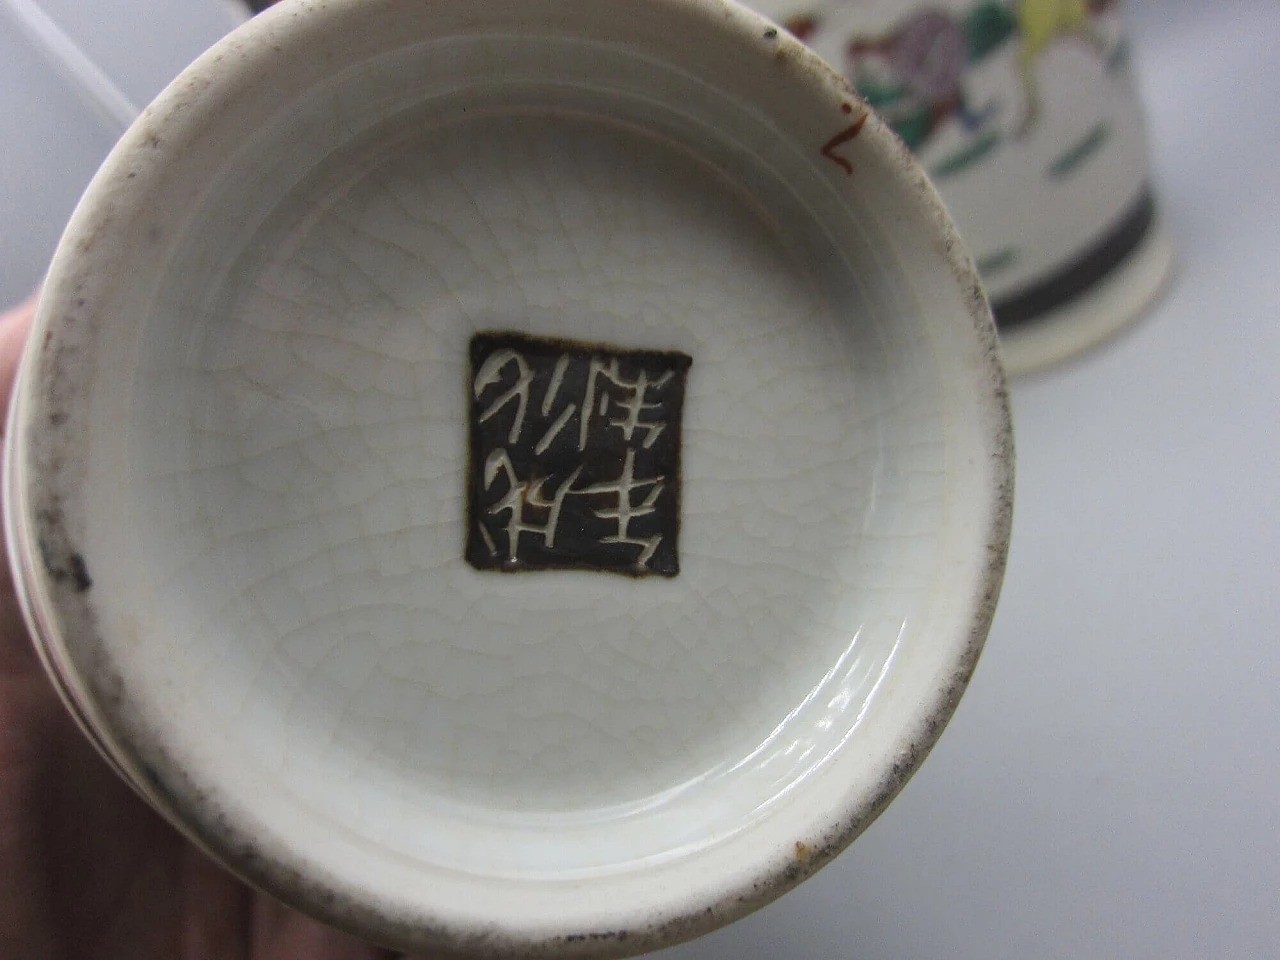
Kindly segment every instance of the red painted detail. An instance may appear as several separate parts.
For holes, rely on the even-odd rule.
[[[850,114],[852,111],[852,105],[845,103],[841,105],[841,110],[843,113]]]
[[[805,41],[811,38],[817,31],[820,21],[815,17],[807,15],[798,15],[783,22],[784,28],[799,40]]]
[[[859,133],[867,119],[867,114],[863,113],[860,117],[844,130],[833,137],[821,148],[821,154],[834,162],[844,169],[847,175],[851,175],[853,171],[852,165],[846,158],[835,153],[835,149],[853,140]]]

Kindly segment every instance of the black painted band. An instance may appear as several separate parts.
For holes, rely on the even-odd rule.
[[[1144,188],[1139,198],[1100,241],[1060,270],[1016,294],[994,303],[992,308],[998,328],[1006,330],[1025,324],[1075,298],[1106,277],[1132,254],[1146,235],[1154,220],[1155,206],[1153,195],[1149,188]]]

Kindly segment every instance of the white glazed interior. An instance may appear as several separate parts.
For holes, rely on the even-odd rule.
[[[947,718],[984,636],[1008,534],[1007,421],[985,308],[929,189],[874,118],[842,151],[852,176],[820,151],[862,108],[801,48],[740,9],[716,3],[396,4],[284,4],[212,51],[151,107],[104,168],[64,239],[38,322],[51,336],[24,372],[11,470],[12,541],[47,657],[108,751],[149,796],[230,865],[334,920],[407,943],[486,944],[516,953],[548,946],[626,951],[697,932],[774,895],[853,836],[902,783]],[[464,563],[466,350],[471,333],[487,328],[686,352],[693,358],[685,405],[680,576],[636,581],[584,572],[485,574]],[[33,552],[49,497],[57,497],[58,532],[85,560],[93,587],[74,595]]]

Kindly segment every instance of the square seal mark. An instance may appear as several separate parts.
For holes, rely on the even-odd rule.
[[[506,332],[480,332],[470,341],[468,523],[466,559],[477,570],[519,571],[569,569],[674,577],[679,571],[681,421],[690,356],[674,351],[637,350]]]

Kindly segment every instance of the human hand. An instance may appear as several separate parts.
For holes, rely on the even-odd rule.
[[[164,822],[111,770],[77,728],[47,678],[28,637],[7,565],[0,564],[0,890],[0,960],[389,960],[400,955],[369,946],[295,912],[233,878]],[[10,389],[35,308],[35,298],[0,317],[0,414],[7,413]]]

